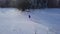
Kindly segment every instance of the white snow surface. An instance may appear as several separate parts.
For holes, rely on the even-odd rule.
[[[60,34],[60,9],[58,8],[48,8],[44,9],[36,9],[32,10],[31,8],[30,12],[26,12],[24,13],[27,18],[29,14],[31,16],[30,20],[35,22],[36,23],[42,24],[46,26],[49,26],[47,27],[51,29],[51,31],[55,31],[55,34]]]
[[[27,17],[26,18],[27,14],[24,13],[26,12],[22,12],[16,9],[12,8],[0,8],[0,34],[56,34],[54,30],[51,30],[49,27],[42,24],[40,24],[36,22],[31,20]]]

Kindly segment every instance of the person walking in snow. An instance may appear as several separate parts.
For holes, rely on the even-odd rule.
[[[30,18],[31,18],[30,14],[29,17]]]

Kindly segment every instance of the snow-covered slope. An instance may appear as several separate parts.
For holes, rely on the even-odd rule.
[[[42,24],[49,27],[50,28],[56,32],[56,34],[60,34],[60,9],[56,8],[51,8],[47,9],[41,9],[29,10],[32,12],[26,12],[25,15],[26,16],[28,17],[29,14],[31,16],[30,20],[40,24]]]
[[[49,29],[51,28],[47,28],[49,27],[42,24],[40,24],[32,20],[30,20],[27,16],[26,18],[27,14],[24,12],[22,12],[16,9],[12,8],[0,8],[0,34],[55,34],[55,31],[51,30]],[[33,14],[32,13],[32,15],[33,15]]]

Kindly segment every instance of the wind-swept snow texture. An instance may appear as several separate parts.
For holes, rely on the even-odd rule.
[[[49,27],[42,24],[41,22],[38,23],[32,20],[31,20],[28,17],[26,17],[28,15],[25,12],[22,12],[18,10],[13,8],[0,8],[0,34],[56,34],[54,30],[49,28]],[[46,23],[43,19],[45,19],[42,16],[45,16],[45,13],[47,13],[46,16],[48,13],[43,11],[39,13],[39,11],[37,11],[37,15],[36,14],[35,15],[34,14],[31,14],[32,15],[32,18],[31,19],[33,19],[36,18],[36,20],[40,21],[43,20],[43,23]],[[41,17],[39,17],[40,20],[37,19],[38,17],[37,15],[39,15],[40,16],[41,15]],[[41,14],[39,15],[39,14]],[[55,16],[55,17],[57,17]],[[32,12],[33,13],[33,12]],[[49,12],[50,13],[50,12]],[[33,15],[34,15],[34,16]],[[36,15],[36,16],[35,16]],[[35,17],[34,16],[35,16]],[[47,18],[47,17],[46,17]],[[42,18],[43,18],[43,19]],[[47,19],[46,19],[47,20]],[[48,22],[49,23],[49,22]],[[40,24],[41,23],[41,24]]]

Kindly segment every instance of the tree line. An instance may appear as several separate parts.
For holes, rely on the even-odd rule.
[[[0,1],[0,7],[15,7],[19,9],[35,9],[46,8],[46,7],[49,8],[59,8],[60,6],[60,1],[54,0],[32,0],[34,1],[30,0],[17,0],[13,2],[12,0],[8,0],[10,1],[6,0],[5,3]],[[15,3],[15,4],[14,5],[14,3]]]

